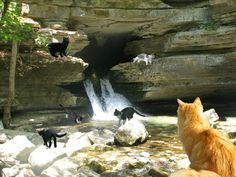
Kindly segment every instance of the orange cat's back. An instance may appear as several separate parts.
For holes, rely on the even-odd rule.
[[[210,127],[209,123],[207,121],[203,116],[203,107],[199,98],[196,98],[193,103],[185,103],[179,99],[177,100],[179,105],[178,110],[178,123],[179,137],[191,163],[190,168],[197,170],[209,170],[214,172],[218,174],[223,177],[236,177],[236,149],[234,145],[230,141],[230,140],[218,131]]]

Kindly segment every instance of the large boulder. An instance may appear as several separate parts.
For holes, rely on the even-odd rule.
[[[115,141],[119,144],[124,146],[128,146],[135,145],[145,142],[148,138],[149,134],[146,129],[143,123],[137,119],[134,118],[129,121],[126,121],[126,123],[124,125],[120,126],[118,130],[116,131],[115,136]]]
[[[114,133],[108,129],[96,129],[88,133],[88,136],[91,141],[95,144],[100,144],[113,145],[114,143]]]
[[[52,147],[49,149],[45,147],[47,146],[42,145],[40,146],[31,153],[28,159],[29,164],[33,167],[32,168],[36,174],[40,174],[42,170],[48,167],[56,160],[65,156],[65,152],[64,143],[59,143],[58,141],[57,146],[57,148]]]
[[[75,132],[77,133],[74,133],[70,135],[69,134],[69,139],[65,146],[66,150],[66,152],[67,156],[71,156],[75,154],[75,153],[80,151],[82,149],[86,147],[92,146],[91,145],[91,143],[87,135],[87,134],[79,132]]]
[[[21,154],[22,152],[26,152],[28,148],[29,150],[32,149],[35,145],[29,141],[27,137],[23,135],[19,135],[17,136],[16,136],[12,139],[3,144],[0,144],[0,156],[10,156],[14,158],[15,158]]]
[[[41,176],[44,177],[51,177],[51,176],[55,177],[68,176],[72,176],[77,173],[77,170],[79,166],[75,161],[66,157],[65,158],[58,160],[55,162],[48,168],[41,173]]]

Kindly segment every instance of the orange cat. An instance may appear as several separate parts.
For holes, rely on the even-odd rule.
[[[218,131],[210,127],[208,122],[203,116],[203,106],[199,97],[197,97],[193,103],[185,103],[179,99],[177,99],[179,106],[177,111],[178,117],[178,125],[179,137],[191,163],[190,168],[198,171],[201,170],[207,170],[212,171],[218,174],[222,177],[236,177],[236,147],[232,144],[228,138],[223,135]],[[183,174],[186,172],[190,174],[191,170],[182,170]],[[203,177],[204,175],[200,171],[199,175]],[[213,174],[212,177],[217,175]],[[180,175],[182,177],[185,175]],[[174,173],[177,174],[178,172]]]

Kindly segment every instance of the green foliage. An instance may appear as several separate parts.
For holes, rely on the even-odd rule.
[[[11,1],[7,12],[4,17],[3,19],[1,16],[0,23],[0,40],[4,42],[8,42],[14,40],[18,41],[19,42],[23,40],[27,40],[28,39],[32,36],[34,32],[31,26],[22,22],[21,12],[20,3],[17,1]],[[3,3],[4,2],[0,1],[0,8],[2,11],[3,7]]]
[[[35,37],[35,42],[36,46],[42,48],[46,48],[48,44],[49,42],[50,44],[50,40],[51,41],[47,35],[43,34],[38,34],[36,38]]]
[[[214,31],[218,29],[219,28],[219,24],[214,20],[208,20],[207,23],[204,24],[204,28],[209,31]]]

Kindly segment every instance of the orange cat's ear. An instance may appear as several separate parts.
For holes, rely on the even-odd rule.
[[[200,98],[198,97],[197,96],[193,103],[195,103],[201,105],[202,104]]]
[[[177,101],[179,105],[180,106],[184,104],[184,102],[179,99],[177,99]]]

